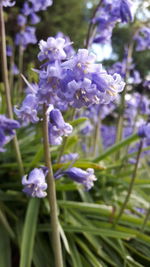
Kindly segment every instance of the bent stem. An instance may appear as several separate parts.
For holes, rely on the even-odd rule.
[[[131,180],[129,186],[127,194],[123,204],[117,217],[113,224],[113,227],[115,227],[122,215],[126,207],[133,189],[134,182],[136,178],[138,167],[139,162],[141,153],[142,152],[143,142],[141,139],[137,155],[135,166]]]
[[[3,12],[3,8],[1,4],[0,7],[0,22],[1,40],[1,48],[2,66],[3,78],[5,90],[7,107],[8,111],[8,117],[11,119],[13,119],[13,111],[11,102],[11,98],[9,82],[8,75],[7,61],[6,50],[6,43],[5,30],[5,26]],[[16,156],[19,168],[20,175],[23,176],[24,172],[24,170],[21,155],[19,146],[17,136],[15,135],[12,141],[14,146]]]
[[[146,225],[149,219],[150,215],[150,206],[149,209],[148,209],[144,219],[143,223],[141,227],[141,231],[144,232],[145,228]]]
[[[43,111],[43,140],[44,150],[45,164],[48,169],[47,181],[48,185],[48,199],[50,207],[51,215],[51,219],[52,237],[52,241],[54,254],[55,260],[55,266],[58,267],[63,267],[62,253],[61,248],[60,236],[59,229],[59,225],[57,213],[57,206],[56,193],[55,182],[54,180],[52,167],[51,160],[51,156],[49,146],[48,127],[48,120],[47,109],[46,104],[44,104]]]

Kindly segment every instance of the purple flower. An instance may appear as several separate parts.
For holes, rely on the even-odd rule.
[[[0,0],[0,5],[1,5],[5,7],[10,7],[15,5],[15,1],[11,2],[11,0]]]
[[[13,54],[13,49],[11,45],[8,45],[7,44],[6,49],[7,56],[11,57]]]
[[[28,2],[25,2],[23,5],[23,6],[22,10],[21,10],[24,15],[26,16],[30,15],[33,11],[33,10],[30,6]]]
[[[150,49],[150,28],[146,27],[144,27],[142,28],[138,31],[134,37],[134,41],[135,39],[137,43],[136,50],[138,51],[142,51],[148,49]]]
[[[47,189],[47,184],[45,180],[45,178],[47,174],[47,172],[44,172],[42,168],[38,169],[39,168],[34,168],[30,173],[27,180],[27,175],[23,176],[22,180],[22,184],[24,187],[23,192],[27,194],[29,196],[34,197],[43,198],[48,194],[44,191]]]
[[[55,145],[60,145],[62,141],[62,136],[66,136],[70,135],[73,129],[71,125],[69,123],[65,123],[65,122],[61,113],[60,110],[56,109],[52,109],[50,112],[49,117],[49,140],[50,144]]]
[[[65,41],[65,39],[61,38],[56,38],[50,37],[46,40],[48,41],[41,40],[39,43],[39,47],[41,51],[40,52],[38,55],[38,59],[41,61],[45,60],[43,59],[48,59],[52,62],[56,60],[64,60],[66,58],[66,54],[64,50],[65,46],[66,46]]]
[[[94,170],[92,168],[88,168],[86,171],[79,168],[73,167],[69,169],[64,172],[64,174],[68,175],[69,177],[70,178],[75,181],[79,183],[83,184],[86,190],[90,190],[94,185],[94,181],[98,180],[97,179],[94,174]]]
[[[30,0],[28,1],[32,3],[32,7],[35,12],[37,12],[41,10],[45,10],[50,6],[52,5],[53,1],[51,0]]]
[[[130,0],[103,0],[97,12],[95,17],[92,22],[94,23],[92,24],[97,24],[97,31],[95,39],[94,37],[94,42],[99,43],[105,43],[109,41],[110,41],[112,34],[113,28],[115,27],[116,23],[120,21],[124,22],[128,22],[133,20],[133,18],[131,10],[132,6]]]
[[[19,70],[16,64],[13,64],[11,68],[11,72],[15,75],[18,75],[19,74]]]
[[[142,138],[150,138],[150,123],[146,123],[148,124],[141,125],[138,130],[138,135]]]
[[[91,134],[91,132],[93,132],[94,127],[91,123],[90,121],[87,121],[84,126],[84,128],[79,132],[83,135],[86,136],[90,136]]]
[[[60,88],[58,88],[58,96],[64,100],[68,101],[74,107],[79,108],[83,106],[88,106],[93,104],[97,104],[108,103],[111,101],[113,101],[124,88],[125,84],[122,80],[119,74],[115,74],[112,76],[107,74],[106,70],[103,70],[101,64],[95,64],[95,59],[96,59],[94,54],[89,54],[88,50],[84,49],[79,49],[76,55],[69,60],[65,62],[61,65],[64,69],[62,73],[64,77],[60,82]]]
[[[131,10],[132,6],[131,1],[127,0],[121,0],[120,9],[120,17],[123,23],[124,22],[129,22],[133,20],[133,16],[131,12]]]
[[[30,23],[32,24],[36,24],[40,22],[41,20],[39,16],[34,13],[31,13],[30,16]]]
[[[35,34],[35,30],[36,30],[35,28],[30,26],[26,26],[26,28],[19,33],[17,33],[15,39],[15,43],[16,45],[20,45],[24,47],[25,49],[27,45],[30,44],[35,44],[37,41]]]
[[[21,14],[19,14],[17,18],[17,24],[20,26],[24,26],[26,24],[27,20],[27,18]]]
[[[20,109],[15,108],[14,110],[17,116],[22,120],[24,126],[25,125],[26,125],[31,122],[34,123],[38,122],[39,120],[39,118],[37,116],[37,105],[38,105],[36,96],[31,94],[28,94],[25,98]]]
[[[61,156],[60,161],[62,163],[66,163],[70,161],[74,161],[78,159],[79,155],[78,153],[71,153],[67,154],[63,154],[65,155]]]
[[[68,58],[72,57],[75,53],[75,51],[72,45],[71,46],[72,43],[69,37],[65,35],[61,32],[58,32],[55,37],[55,38],[59,38],[57,37],[65,39],[65,43],[67,44],[67,43],[69,44],[64,47],[65,54],[66,52],[67,58]]]
[[[9,142],[13,137],[15,134],[14,128],[15,129],[16,129],[20,127],[20,125],[18,121],[7,118],[5,115],[0,115],[0,150],[1,152],[4,151],[3,148],[3,146]]]

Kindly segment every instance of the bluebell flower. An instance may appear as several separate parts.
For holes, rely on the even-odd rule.
[[[20,33],[17,33],[15,39],[15,43],[16,45],[20,45],[25,48],[27,48],[25,47],[29,44],[33,44],[37,43],[37,40],[35,34],[35,30],[36,30],[35,28],[30,26],[26,26],[25,29],[21,30]]]
[[[67,154],[63,154],[65,155],[61,156],[60,161],[62,163],[66,163],[70,161],[74,161],[78,159],[79,155],[78,153],[71,153]]]
[[[37,12],[41,10],[45,10],[50,6],[52,5],[53,1],[51,0],[30,0],[28,1],[32,3],[32,7],[35,13],[36,12]]]
[[[6,48],[6,52],[7,56],[11,57],[13,54],[13,49],[11,45],[7,45]]]
[[[25,98],[20,109],[17,109],[15,106],[14,110],[17,116],[17,117],[21,119],[23,123],[23,125],[26,125],[31,122],[34,123],[38,122],[39,120],[38,116],[37,115],[37,110],[38,104],[36,96],[32,94],[28,94]]]
[[[11,0],[0,0],[0,5],[1,5],[5,7],[10,7],[15,5],[15,1],[11,2]]]
[[[56,38],[50,37],[46,40],[48,41],[41,40],[39,43],[39,47],[41,51],[40,52],[38,55],[38,59],[41,61],[45,60],[43,59],[48,59],[52,62],[56,60],[64,60],[66,58],[66,54],[64,50],[65,46],[66,46],[65,39],[61,38]]]
[[[99,43],[105,43],[111,40],[112,33],[114,26],[115,28],[116,23],[121,21],[124,22],[129,22],[133,20],[133,16],[131,11],[132,7],[131,2],[130,0],[103,0],[97,12],[95,17],[92,19],[93,24],[97,24],[97,31],[96,35],[94,39],[94,42]]]
[[[22,184],[24,187],[23,192],[27,194],[28,196],[40,198],[44,198],[47,194],[45,191],[47,188],[47,184],[45,180],[45,178],[47,174],[48,173],[42,170],[44,169],[40,168],[34,168],[29,174],[27,178],[27,175],[23,176],[22,180]]]
[[[64,174],[68,175],[69,177],[70,178],[75,181],[84,185],[85,189],[86,190],[90,190],[94,185],[94,181],[98,180],[97,179],[94,174],[94,170],[92,168],[88,168],[86,171],[81,169],[82,168],[73,167],[69,169],[64,172]]]
[[[20,13],[17,17],[17,24],[20,26],[24,26],[26,24],[27,20],[26,16],[25,16],[21,14]]]
[[[73,57],[71,56],[75,55],[75,51],[72,45],[72,43],[69,37],[65,35],[61,32],[58,32],[55,37],[55,38],[59,38],[57,37],[65,39],[65,43],[67,44],[67,43],[69,44],[64,47],[65,54],[66,52],[67,58]]]
[[[15,75],[18,75],[19,74],[19,70],[16,64],[13,64],[11,68],[11,72]]]
[[[32,24],[36,24],[40,22],[41,20],[39,16],[34,13],[31,13],[30,16],[30,23]]]
[[[142,138],[150,138],[150,123],[146,123],[148,124],[141,125],[138,129],[138,135]]]
[[[28,16],[33,13],[33,9],[29,4],[28,2],[24,2],[23,7],[21,10],[22,13],[26,16]]]
[[[140,28],[136,34],[135,33],[134,40],[136,40],[136,51],[141,51],[145,50],[150,49],[150,28],[146,27],[142,27],[141,30]]]
[[[69,123],[65,123],[64,119],[60,111],[61,110],[56,109],[52,109],[49,114],[49,140],[50,144],[55,145],[60,145],[62,141],[62,136],[66,136],[70,135],[73,129],[71,125]]]
[[[132,6],[131,1],[127,0],[121,0],[120,7],[120,15],[122,22],[128,22],[133,20],[133,16],[131,10]]]
[[[7,118],[5,115],[0,115],[0,151],[2,152],[4,151],[3,146],[9,142],[14,136],[15,135],[15,131],[14,130],[20,127],[20,123],[18,121]]]

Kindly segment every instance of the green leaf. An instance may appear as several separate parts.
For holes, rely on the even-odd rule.
[[[33,253],[33,249],[35,240],[35,236],[37,223],[39,208],[40,200],[36,198],[33,198],[29,200],[29,202],[26,215],[25,222],[23,230],[23,233],[21,245],[21,252],[20,267],[30,267],[32,262]]]
[[[79,118],[73,121],[69,122],[73,127],[78,126],[78,125],[83,123],[89,119],[86,117],[82,117],[80,118]]]
[[[4,228],[0,225],[0,240],[1,238],[0,245],[0,266],[3,267],[11,267],[11,254],[10,239],[7,232],[6,232]]]
[[[139,139],[140,137],[136,134],[134,134],[125,139],[115,144],[109,148],[103,153],[101,155],[94,159],[94,162],[98,162],[103,159],[107,157],[113,153],[119,150],[123,147],[130,144],[131,143]]]

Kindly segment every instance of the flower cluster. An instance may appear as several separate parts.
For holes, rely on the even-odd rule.
[[[16,129],[20,127],[19,121],[18,123],[16,120],[9,119],[4,115],[0,115],[0,152],[3,152],[4,150],[3,146],[9,142],[13,137],[15,134],[14,128],[15,129]]]
[[[50,37],[46,42],[42,40],[39,45],[40,49],[40,53],[38,55],[39,61],[46,60],[48,61],[44,64],[39,72],[40,81],[39,82],[39,88],[38,95],[40,103],[49,103],[49,101],[57,107],[64,110],[69,105],[76,108],[87,107],[94,104],[99,104],[108,103],[114,100],[123,89],[125,84],[121,79],[120,75],[116,74],[110,75],[104,70],[102,68],[101,64],[95,64],[96,57],[93,53],[89,53],[87,49],[79,49],[69,60],[65,48],[70,46],[70,42],[66,42],[64,38],[56,38]]]
[[[36,13],[42,10],[46,10],[48,7],[52,5],[52,0],[37,0],[39,1],[32,0],[28,0],[24,2],[23,7],[21,11],[21,15],[20,13],[17,18],[17,23],[20,28],[20,30],[16,35],[15,40],[15,44],[17,45],[21,45],[24,50],[26,48],[28,44],[33,44],[37,43],[37,39],[35,34],[36,28],[32,26],[28,26],[28,23],[32,25],[34,25],[40,22],[41,19],[40,18]]]
[[[120,21],[124,22],[128,22],[133,20],[133,16],[131,10],[132,5],[130,0],[104,0],[100,6],[97,12],[95,17],[94,17],[92,22],[97,25],[97,34],[94,40],[94,42],[99,43],[103,43],[107,42],[111,39],[113,28],[115,27],[116,23]]]

